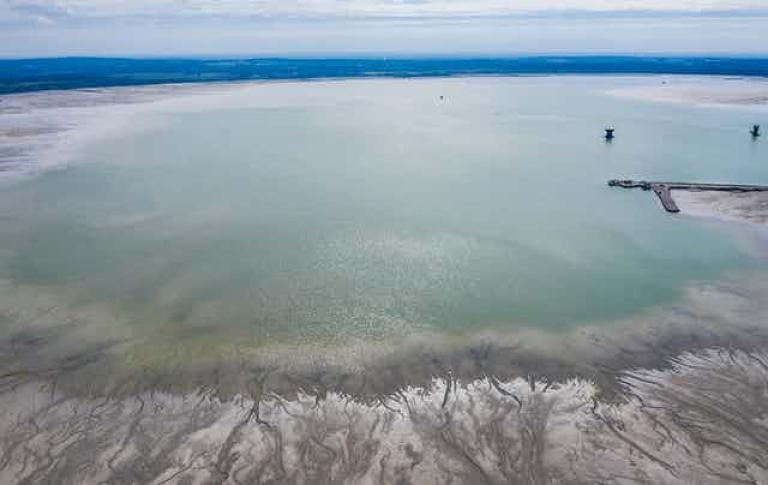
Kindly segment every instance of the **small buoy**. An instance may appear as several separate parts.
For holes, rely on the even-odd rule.
[[[750,132],[750,133],[754,139],[760,136],[760,125],[754,124]]]
[[[443,101],[444,100],[444,96],[442,95],[440,95],[439,98],[440,101]]]
[[[606,140],[610,140],[614,139],[615,135],[614,134],[615,129],[613,128],[609,128],[605,129],[605,138]]]

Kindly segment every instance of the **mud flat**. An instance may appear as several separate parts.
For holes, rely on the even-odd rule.
[[[334,393],[321,397],[302,393],[289,400],[275,394],[258,399],[240,395],[225,401],[203,392],[183,396],[161,392],[140,393],[129,398],[77,397],[57,390],[55,384],[15,383],[5,375],[0,402],[0,481],[7,483],[257,483],[268,482],[313,483],[339,481],[359,483],[433,482],[488,483],[763,483],[768,479],[768,355],[723,350],[678,356],[667,371],[632,370],[621,375],[626,396],[619,402],[600,401],[594,385],[579,379],[557,382],[516,379],[504,382],[491,377],[465,382],[437,378],[427,388],[405,388],[372,404]]]
[[[765,227],[768,223],[768,193],[764,192],[702,192],[678,191],[673,194],[683,214],[737,222],[748,223],[756,227]]]

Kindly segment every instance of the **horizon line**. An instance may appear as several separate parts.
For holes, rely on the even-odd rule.
[[[650,52],[646,53],[620,52],[605,53],[577,52],[560,53],[556,52],[522,53],[458,53],[450,54],[434,52],[414,53],[395,52],[383,53],[379,52],[361,53],[297,53],[273,54],[224,54],[220,55],[200,54],[168,54],[100,55],[96,54],[39,56],[0,56],[0,61],[87,60],[156,60],[160,61],[167,60],[213,61],[234,60],[291,60],[295,61],[308,60],[318,61],[325,60],[377,60],[381,61],[392,60],[472,60],[539,59],[587,58],[606,59],[635,58],[662,59],[723,59],[746,60],[768,60],[768,51],[762,54],[730,52],[717,53],[695,52]]]

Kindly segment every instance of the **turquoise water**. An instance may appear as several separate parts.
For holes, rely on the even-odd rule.
[[[216,102],[194,99],[147,110],[133,117],[131,124],[148,129],[108,137],[85,146],[66,167],[0,187],[0,277],[20,287],[75,294],[78,304],[97,303],[115,307],[137,334],[150,338],[163,336],[182,346],[186,338],[235,339],[254,348],[274,342],[377,339],[417,332],[464,334],[488,330],[513,332],[526,327],[557,329],[621,318],[677,298],[685,285],[760,265],[727,233],[695,220],[667,215],[649,193],[611,189],[604,184],[609,178],[768,183],[766,143],[754,143],[744,134],[756,115],[748,111],[635,101],[606,95],[607,90],[636,82],[628,79],[551,77],[357,81],[263,85],[234,90]],[[601,140],[603,127],[616,125],[618,138],[610,145]]]

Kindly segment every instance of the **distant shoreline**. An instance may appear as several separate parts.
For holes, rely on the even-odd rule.
[[[651,75],[656,74],[755,77],[768,77],[768,58],[655,56],[553,56],[457,58],[297,58],[211,59],[142,59],[84,57],[0,60],[0,95],[25,92],[166,84],[176,84],[270,80],[323,80],[345,78],[411,78],[492,75],[512,76],[517,75]]]

